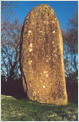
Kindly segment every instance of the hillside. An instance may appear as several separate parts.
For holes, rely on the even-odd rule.
[[[18,100],[13,97],[4,95],[1,95],[1,120],[4,121],[78,121],[78,105],[73,103],[71,103],[69,102],[67,106],[60,106],[45,104],[41,104],[35,101],[35,102],[30,100],[26,100],[24,99]]]

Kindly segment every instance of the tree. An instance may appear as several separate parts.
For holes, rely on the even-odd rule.
[[[1,70],[3,77],[4,75],[9,82],[11,80],[9,79],[14,79],[18,78],[20,74],[19,61],[19,55],[20,39],[21,29],[22,25],[18,22],[20,21],[16,19],[15,20],[11,22],[7,21],[8,22],[2,22],[1,35]]]
[[[1,19],[4,20],[8,20],[9,18],[9,21],[11,17],[12,18],[14,14],[14,11],[17,6],[17,2],[11,1],[1,1]]]
[[[4,77],[5,75],[5,79],[10,80],[12,77],[16,79],[16,78],[20,73],[21,72],[16,70],[19,70],[19,60],[18,62],[19,58],[18,60],[19,50],[20,35],[21,31],[21,24],[20,24],[18,19],[15,19],[14,21],[14,13],[15,9],[17,6],[17,2],[13,1],[1,1],[1,72]]]
[[[68,24],[67,22],[65,30],[62,30],[63,37],[64,43],[64,53],[65,57],[64,55],[65,66],[66,76],[68,77],[75,72],[77,75],[78,77],[78,13],[75,12],[73,15],[73,17],[68,19]]]

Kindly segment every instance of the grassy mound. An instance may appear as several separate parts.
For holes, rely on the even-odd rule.
[[[68,105],[66,106],[60,106],[45,104],[41,104],[35,101],[35,102],[30,100],[26,100],[24,99],[18,100],[10,96],[2,95],[1,96],[1,120],[4,121],[78,121],[78,105],[73,103],[68,103]]]

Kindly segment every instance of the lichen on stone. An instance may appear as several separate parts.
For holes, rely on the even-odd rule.
[[[63,40],[62,38],[60,26],[57,18],[54,11],[49,5],[45,4],[41,4],[32,9],[28,14],[25,19],[24,24],[22,31],[22,35],[21,39],[22,43],[21,52],[21,61],[22,75],[24,91],[27,92],[28,96],[31,100],[37,100],[38,102],[45,103],[66,105],[67,103],[67,94],[66,89],[65,76],[63,54]],[[30,82],[31,80],[31,84],[30,86]],[[39,90],[39,95],[38,93]]]

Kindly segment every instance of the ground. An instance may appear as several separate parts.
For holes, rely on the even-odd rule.
[[[76,103],[77,104],[71,103],[69,101],[68,105],[64,106],[59,106],[47,104],[41,104],[35,101],[36,102],[29,100],[23,99],[19,100],[14,98],[14,97],[3,95],[1,95],[1,120],[4,121],[78,121],[78,104]]]

